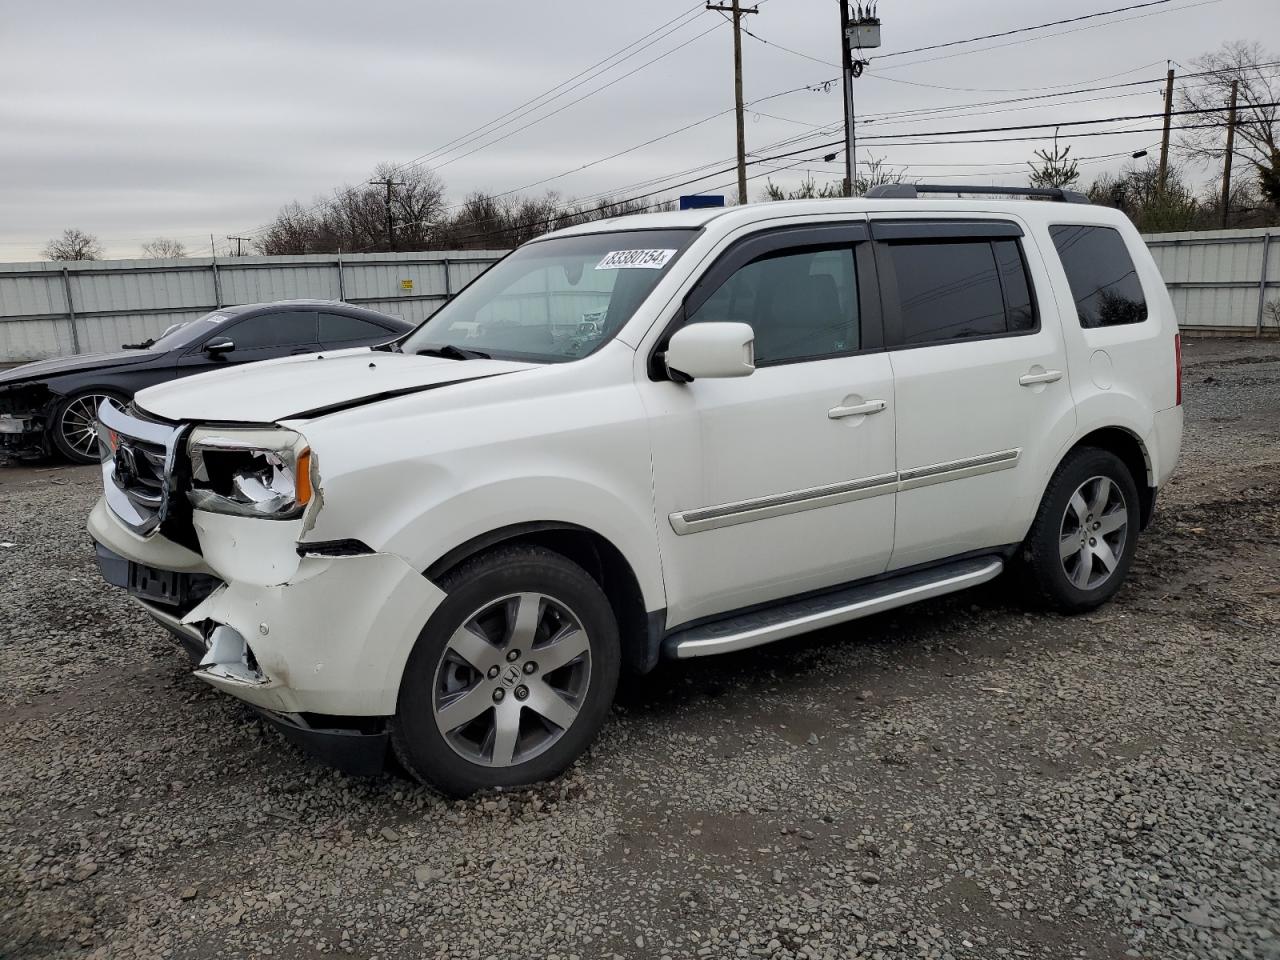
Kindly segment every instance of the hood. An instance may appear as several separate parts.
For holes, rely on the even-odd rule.
[[[136,395],[137,405],[147,412],[174,421],[219,421],[265,423],[297,418],[308,418],[366,403],[464,381],[529,369],[535,364],[483,359],[461,361],[441,358],[358,349],[257,362],[174,381],[143,390]]]
[[[144,349],[134,349],[108,353],[84,354],[29,363],[0,372],[0,384],[14,383],[45,379],[64,374],[102,368],[123,367],[155,359],[158,354]]]

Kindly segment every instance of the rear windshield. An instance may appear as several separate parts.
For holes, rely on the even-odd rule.
[[[621,329],[698,232],[692,229],[611,232],[549,239],[526,244],[478,278],[400,344],[405,353],[453,347],[503,359],[561,362],[588,355],[605,343]]]

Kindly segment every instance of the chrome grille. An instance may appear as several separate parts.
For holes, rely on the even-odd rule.
[[[112,512],[134,532],[144,535],[152,533],[165,518],[172,491],[174,459],[182,427],[143,419],[131,411],[124,412],[108,399],[99,408],[99,439],[105,499]]]

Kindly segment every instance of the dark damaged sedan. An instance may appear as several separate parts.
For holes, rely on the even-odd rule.
[[[127,400],[140,390],[162,382],[231,365],[329,349],[374,345],[398,338],[414,327],[401,318],[335,301],[299,300],[223,308],[168,330],[157,340],[126,346],[119,352],[81,355],[36,362],[0,372],[0,458],[36,458],[56,451],[77,463],[97,462],[96,410],[103,399]]]

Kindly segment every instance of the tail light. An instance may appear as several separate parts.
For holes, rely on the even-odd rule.
[[[1176,379],[1176,405],[1181,406],[1183,401],[1183,374],[1182,361],[1181,338],[1179,332],[1175,337],[1174,343],[1175,349]]]

